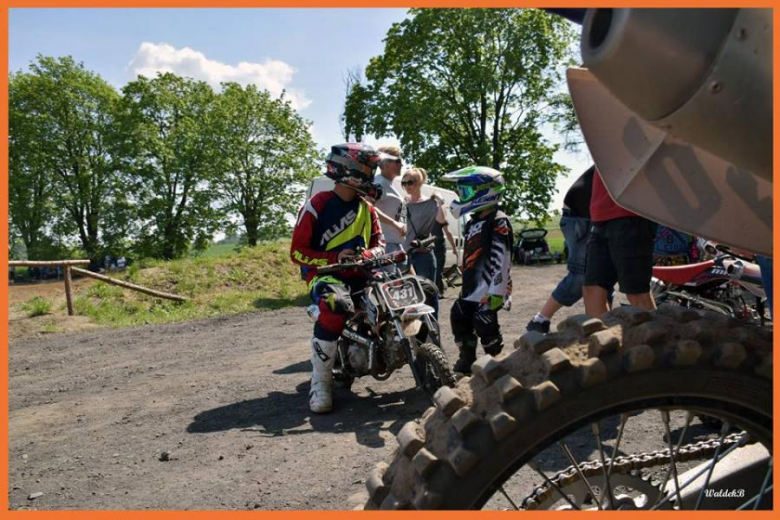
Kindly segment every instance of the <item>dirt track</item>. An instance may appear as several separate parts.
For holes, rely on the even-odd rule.
[[[335,413],[315,417],[308,411],[309,342],[312,327],[302,308],[287,309],[170,325],[53,335],[13,340],[10,347],[10,438],[9,501],[12,509],[350,509],[365,500],[364,481],[376,461],[388,460],[396,444],[393,435],[430,405],[426,397],[414,388],[408,368],[384,382],[364,378],[354,383],[353,392],[337,391]],[[514,309],[500,315],[508,349],[565,271],[563,265],[514,269]],[[456,355],[447,324],[443,339],[452,363]],[[579,305],[561,312],[555,322],[583,309]],[[445,317],[453,299],[441,301]],[[30,501],[29,495],[40,491],[43,495]]]

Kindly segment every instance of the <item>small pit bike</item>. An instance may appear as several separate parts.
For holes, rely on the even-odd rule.
[[[425,303],[427,296],[436,290],[433,284],[424,278],[403,273],[398,269],[386,269],[406,261],[406,253],[399,251],[369,259],[339,263],[317,268],[317,274],[325,274],[359,270],[369,282],[364,288],[351,294],[356,310],[348,319],[338,342],[334,373],[334,383],[338,386],[349,388],[357,377],[369,375],[378,380],[386,380],[395,371],[409,364],[417,386],[431,396],[443,385],[454,386],[456,380],[445,353],[441,348],[438,324],[434,316],[434,308]],[[313,305],[309,310],[309,315],[316,320],[318,309]]]

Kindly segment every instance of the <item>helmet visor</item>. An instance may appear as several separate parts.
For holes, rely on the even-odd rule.
[[[467,202],[474,198],[477,195],[478,191],[474,186],[470,185],[457,185],[457,191],[460,202]]]

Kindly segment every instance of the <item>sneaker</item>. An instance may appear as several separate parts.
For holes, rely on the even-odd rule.
[[[527,324],[526,329],[528,331],[536,331],[545,334],[549,333],[550,327],[550,321],[539,322],[532,320]]]

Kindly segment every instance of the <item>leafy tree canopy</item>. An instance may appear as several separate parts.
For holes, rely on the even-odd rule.
[[[366,82],[350,81],[343,117],[345,133],[358,139],[369,133],[380,136],[393,134],[400,140],[405,155],[418,165],[427,169],[434,180],[445,173],[472,164],[486,165],[501,170],[508,184],[504,207],[511,213],[521,210],[534,219],[543,219],[554,192],[555,177],[565,169],[552,159],[557,147],[544,139],[541,130],[545,125],[570,120],[564,113],[572,108],[560,91],[563,67],[571,61],[570,50],[574,35],[566,21],[535,9],[411,9],[409,18],[393,25],[386,36],[384,53],[372,59],[365,72]]]

